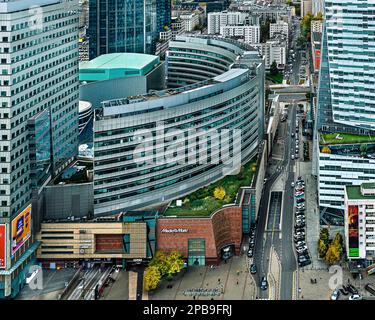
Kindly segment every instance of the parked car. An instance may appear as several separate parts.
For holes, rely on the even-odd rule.
[[[291,184],[292,189],[293,187],[294,189],[295,184],[293,181]]]
[[[308,259],[308,260],[301,262],[298,263],[299,267],[303,267],[311,264],[311,260]]]
[[[250,269],[250,273],[252,274],[256,274],[257,272],[257,268],[255,264],[251,264]]]
[[[303,198],[297,198],[296,200],[297,204],[300,204],[305,202],[305,199]]]
[[[250,258],[254,257],[253,256],[253,249],[249,249],[247,253],[247,256]]]
[[[296,244],[296,246],[302,246],[306,245],[306,242],[304,241],[298,241]]]
[[[335,290],[332,294],[331,296],[331,300],[338,300],[340,296],[340,292],[339,290]]]
[[[261,287],[260,285],[261,290],[267,290],[268,288],[268,282],[265,276],[263,276],[261,280]]]
[[[354,294],[350,296],[349,299],[350,300],[362,300],[362,296],[359,294]]]

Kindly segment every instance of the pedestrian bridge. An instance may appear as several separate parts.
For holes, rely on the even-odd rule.
[[[311,91],[311,89],[309,85],[291,85],[283,84],[280,84],[276,85],[271,85],[269,86],[270,90],[271,90],[278,94],[287,94],[285,95],[294,94],[299,94],[310,93]]]

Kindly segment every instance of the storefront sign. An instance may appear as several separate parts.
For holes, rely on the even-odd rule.
[[[162,229],[161,232],[164,233],[187,233],[188,231],[188,229],[178,228],[174,228],[176,229]]]
[[[31,205],[29,205],[26,209],[21,212],[12,222],[12,255],[14,255],[17,250],[22,246],[31,235]]]
[[[5,224],[1,224],[0,227],[0,269],[2,269],[6,267],[6,226]]]

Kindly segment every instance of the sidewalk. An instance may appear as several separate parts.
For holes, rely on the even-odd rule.
[[[232,257],[227,263],[222,263],[217,267],[211,268],[210,266],[200,267],[189,267],[186,271],[182,271],[174,280],[170,281],[162,280],[157,289],[149,294],[148,300],[194,300],[194,296],[185,296],[183,291],[196,288],[211,289],[219,289],[224,292],[219,296],[196,296],[195,300],[251,300],[256,298],[256,285],[249,273],[248,267],[248,263],[246,255]],[[170,285],[173,287],[168,289],[166,285]]]

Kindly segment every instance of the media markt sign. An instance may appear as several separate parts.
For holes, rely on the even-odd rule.
[[[162,229],[161,232],[164,233],[187,233],[188,231],[188,229],[180,228],[177,228],[173,229]]]

